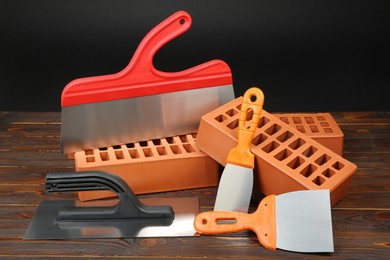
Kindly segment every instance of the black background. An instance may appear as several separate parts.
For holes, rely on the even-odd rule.
[[[27,111],[59,111],[61,91],[68,82],[76,78],[114,73],[119,71],[127,65],[139,43],[149,30],[176,11],[185,10],[191,14],[193,22],[190,30],[165,46],[156,54],[154,61],[155,67],[164,71],[179,71],[213,59],[221,59],[228,63],[232,71],[236,97],[242,95],[246,89],[252,86],[259,86],[265,93],[265,109],[270,112],[283,111],[327,111],[390,110],[388,90],[390,86],[390,1],[315,0],[267,1],[200,0],[186,1],[161,0],[157,1],[50,0],[32,1],[12,0],[0,2],[0,110]]]

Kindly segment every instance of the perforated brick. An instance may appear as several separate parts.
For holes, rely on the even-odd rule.
[[[125,180],[136,194],[159,192],[204,187],[218,185],[219,177],[219,164],[202,152],[195,146],[196,134],[183,135],[127,144],[77,152],[74,154],[76,171],[99,170],[111,172],[118,175]],[[81,201],[110,197],[115,195],[108,191],[89,191],[87,192],[79,192],[79,197]]]
[[[310,137],[324,146],[328,148],[334,152],[342,156],[344,135],[343,134],[337,123],[329,113],[292,113],[278,114],[273,113],[272,115],[278,118],[285,123],[290,125],[294,127],[299,131]]]
[[[280,194],[292,191],[310,189],[330,189],[332,205],[336,204],[344,195],[353,175],[357,169],[356,165],[346,160],[336,153],[322,145],[290,125],[263,110],[260,120],[251,145],[251,150],[255,157],[255,185],[264,195],[275,194]],[[228,153],[237,143],[238,125],[238,114],[243,98],[238,98],[203,116],[198,130],[197,147],[221,164],[226,165],[225,161]]]

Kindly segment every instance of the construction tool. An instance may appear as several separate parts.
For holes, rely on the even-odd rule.
[[[229,66],[221,60],[213,60],[179,72],[162,72],[153,67],[153,58],[156,52],[168,42],[177,37],[189,29],[192,23],[190,15],[183,11],[179,11],[166,19],[149,32],[139,45],[127,67],[115,74],[76,79],[68,84],[63,90],[61,100],[62,111],[61,116],[61,152],[71,154],[77,151],[166,137],[197,132],[201,116],[225,103],[234,99],[234,95],[231,72]]]
[[[107,172],[93,171],[73,173],[49,173],[46,178],[46,191],[51,192],[62,192],[96,190],[109,190],[116,193],[118,197],[115,204],[111,201],[96,202],[79,204],[72,200],[49,200],[41,202],[26,232],[24,239],[66,239],[89,238],[113,238],[148,237],[194,236],[196,232],[193,226],[194,217],[199,211],[199,203],[197,198],[157,198],[149,205],[143,204],[134,194],[128,185],[119,177]],[[169,206],[165,206],[160,203],[169,203]]]
[[[302,191],[291,192],[279,195],[269,195],[262,200],[254,213],[248,214],[240,212],[228,212],[216,211],[204,212],[197,215],[194,222],[195,229],[201,234],[212,235],[251,230],[256,233],[260,243],[266,248],[274,250],[277,248],[291,251],[312,253],[315,252],[334,252],[333,244],[332,223],[329,190],[306,190]]]
[[[253,186],[253,170],[255,161],[254,156],[250,150],[250,145],[258,124],[264,100],[263,92],[257,88],[250,88],[245,92],[240,111],[238,126],[238,143],[229,153],[227,159],[227,163],[220,180],[214,209],[216,211],[233,211],[248,212]],[[250,125],[246,126],[246,121],[251,115]]]

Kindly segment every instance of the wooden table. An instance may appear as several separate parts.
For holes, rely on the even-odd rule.
[[[44,191],[44,177],[49,172],[74,171],[74,162],[61,154],[59,149],[60,137],[60,114],[55,112],[44,113],[40,112],[0,112],[0,259],[13,257],[20,258],[34,258],[49,257],[55,259],[72,258],[77,259],[88,258],[92,259],[101,258],[209,258],[213,259],[240,258],[294,258],[303,257],[308,258],[331,257],[342,259],[390,259],[390,112],[354,112],[332,113],[345,135],[344,148],[344,158],[358,165],[359,169],[354,176],[346,196],[332,209],[335,253],[322,255],[293,253],[280,250],[270,251],[261,246],[253,232],[243,232],[233,235],[174,238],[89,239],[84,240],[48,241],[44,240],[24,241],[23,236],[40,201],[48,198]],[[216,194],[216,187],[148,195],[149,197],[160,196],[200,197],[201,211],[211,210]],[[50,198],[75,198],[75,194],[51,194]]]

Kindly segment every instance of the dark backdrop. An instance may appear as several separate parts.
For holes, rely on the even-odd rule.
[[[0,110],[39,111],[59,111],[61,91],[67,83],[75,78],[114,73],[125,67],[131,58],[138,44],[150,29],[176,11],[185,9],[192,16],[193,24],[190,30],[161,49],[154,60],[156,68],[166,71],[178,71],[217,58],[226,61],[232,70],[236,96],[242,95],[247,87],[256,86],[262,88],[266,96],[265,109],[269,111],[336,111],[359,110],[390,110],[388,90],[390,83],[390,43],[389,39],[390,11],[390,1],[318,0],[264,1],[202,0],[184,1],[162,0],[158,1],[50,0],[2,0],[0,6]]]

